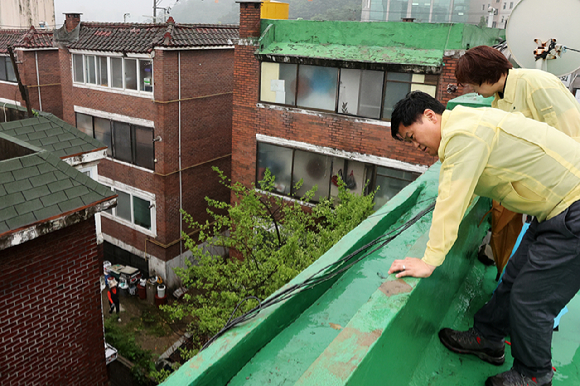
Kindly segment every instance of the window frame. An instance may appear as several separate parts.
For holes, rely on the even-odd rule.
[[[77,51],[71,51],[71,75],[74,87],[83,87],[117,93],[121,93],[129,95],[153,98],[154,94],[154,59],[147,55],[131,55],[126,57],[119,55],[109,55],[99,52]],[[136,89],[127,88],[126,60],[135,60],[135,65]],[[122,87],[113,87],[113,68],[112,59],[121,59]],[[151,82],[149,86],[150,91],[146,90],[147,87],[141,85],[141,74],[142,62],[149,62],[151,69]],[[95,83],[89,82],[88,69],[87,64],[90,57],[93,57]],[[106,58],[106,69],[107,85],[100,84],[101,74],[98,70],[103,68],[102,58]],[[75,57],[80,56],[83,70],[82,77],[82,81],[76,80],[76,78],[81,78],[75,66],[76,61]]]
[[[155,141],[152,140],[155,136],[155,131],[154,127],[150,127],[116,119],[106,118],[85,113],[86,112],[75,111],[75,126],[79,131],[84,132],[84,131],[78,128],[79,121],[78,118],[78,113],[91,118],[92,133],[92,137],[96,139],[95,122],[95,118],[101,119],[109,121],[109,131],[111,144],[110,149],[107,150],[107,158],[135,167],[144,169],[151,172],[155,172]],[[136,130],[150,130],[152,139],[151,152],[151,167],[142,165],[137,163],[137,138]],[[118,123],[124,125],[128,125],[129,129],[131,162],[118,158],[117,153],[118,149],[115,145],[115,127],[114,123]]]
[[[0,77],[0,82],[4,82],[12,84],[15,83],[17,84],[17,81],[14,68],[12,65],[12,63],[9,55],[0,55],[0,58],[2,58],[2,63],[0,63],[3,67],[5,76],[5,79],[1,78]],[[12,73],[14,76],[14,80],[10,80],[8,76],[9,72],[8,70],[9,70],[8,64],[10,64],[10,68],[12,69]]]
[[[411,81],[400,83],[405,83],[429,86],[434,86],[436,96],[439,88],[440,74],[418,74],[410,72],[402,72],[382,70],[366,69],[360,69],[362,79],[364,71],[383,72],[383,86],[379,104],[380,106],[379,118],[376,118],[363,115],[346,113],[340,112],[339,102],[341,95],[340,91],[342,75],[342,70],[353,70],[350,68],[328,66],[317,66],[328,68],[337,69],[337,82],[334,102],[335,102],[334,110],[327,110],[318,108],[302,106],[298,106],[298,95],[300,74],[301,66],[307,65],[314,66],[309,64],[285,63],[272,62],[263,60],[260,64],[259,93],[259,102],[264,103],[290,107],[337,114],[342,116],[346,116],[383,121],[390,122],[390,118],[384,118],[385,93],[388,82],[398,82],[393,80],[387,80],[389,73],[411,74]],[[264,72],[263,66],[266,62],[267,64],[288,65],[296,65],[296,79],[293,90],[294,98],[294,104],[280,103],[262,99],[262,84],[264,80],[262,75]],[[433,83],[427,83],[424,79],[423,83],[419,83],[412,80],[414,75],[423,75],[424,77],[435,76],[437,80]],[[361,94],[359,93],[359,100]]]
[[[130,208],[131,220],[127,220],[117,215],[117,206],[111,208],[111,212],[105,211],[99,212],[105,217],[145,234],[155,237],[157,236],[156,219],[156,198],[155,194],[148,192],[142,190],[105,177],[99,176],[99,183],[103,184],[116,193],[119,191],[129,195],[130,201]],[[151,229],[148,229],[135,223],[135,213],[134,196],[149,203]]]
[[[270,142],[257,140],[256,153],[255,185],[259,186],[260,177],[259,150],[260,144],[264,144],[290,150],[292,151],[290,170],[290,186],[289,193],[282,192],[274,190],[270,193],[290,198],[293,200],[299,200],[302,198],[296,195],[295,184],[299,181],[295,181],[295,161],[297,151],[305,152],[325,156],[330,158],[330,170],[328,170],[329,176],[328,180],[329,186],[327,198],[332,200],[336,198],[332,192],[332,174],[335,169],[335,161],[342,162],[340,169],[347,170],[347,174],[349,169],[348,164],[351,161],[361,164],[364,168],[363,177],[367,180],[357,182],[362,188],[366,183],[366,188],[362,189],[362,194],[366,195],[371,191],[376,189],[378,171],[379,167],[407,172],[415,175],[415,179],[408,183],[412,182],[422,174],[417,171],[372,163],[367,161],[349,158],[345,156],[333,155],[300,148]],[[402,178],[395,177],[384,175],[384,177],[407,181]],[[320,202],[314,199],[309,202],[314,204]]]

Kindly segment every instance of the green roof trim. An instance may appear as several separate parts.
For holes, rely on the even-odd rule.
[[[273,56],[289,56],[343,61],[432,66],[441,66],[444,52],[450,50],[462,50],[479,45],[494,45],[505,38],[505,31],[501,30],[467,24],[432,23],[376,22],[369,23],[337,21],[275,20],[263,19],[261,23],[262,35],[259,41],[258,55]]]

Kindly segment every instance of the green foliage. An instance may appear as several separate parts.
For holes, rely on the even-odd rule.
[[[141,349],[136,342],[133,334],[127,333],[117,321],[115,317],[105,318],[105,338],[107,342],[117,349],[119,354],[131,361],[135,365],[132,370],[136,380],[141,384],[145,385],[149,384],[148,379],[149,373],[155,370],[152,359],[151,351]]]
[[[194,349],[188,355],[194,355],[202,344],[222,328],[239,302],[250,295],[263,300],[310,265],[351,230],[372,213],[374,192],[366,196],[350,193],[340,179],[337,205],[326,198],[314,206],[305,210],[299,201],[286,199],[271,193],[274,187],[274,178],[267,169],[263,181],[259,182],[260,193],[254,186],[248,188],[239,183],[232,184],[222,172],[215,168],[223,185],[230,188],[238,203],[234,205],[206,198],[209,205],[208,212],[214,221],[199,225],[185,212],[184,217],[190,228],[199,230],[197,240],[191,239],[184,234],[187,248],[192,252],[195,264],[189,263],[186,268],[175,268],[176,273],[190,290],[184,297],[185,301],[164,307],[172,318],[180,319],[188,315],[194,316],[190,326],[194,341]],[[240,306],[238,314],[248,311],[257,305],[257,300],[248,300]],[[209,248],[197,247],[200,242],[223,249],[223,254],[211,253]],[[316,187],[301,198],[302,204],[308,203],[315,193]],[[219,248],[212,248],[214,252]]]

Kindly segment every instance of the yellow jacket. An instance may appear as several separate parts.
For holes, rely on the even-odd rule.
[[[527,117],[541,122],[545,122],[580,142],[580,105],[571,93],[556,76],[544,71],[533,69],[512,69],[508,72],[503,99],[496,93],[491,106],[509,112],[520,112]]]
[[[540,222],[558,215],[575,201],[580,200],[580,143],[575,142],[561,132],[544,123],[525,118],[521,113],[508,113],[492,108],[471,108],[458,106],[453,110],[443,112],[441,126],[441,141],[438,154],[442,163],[439,180],[439,189],[427,246],[423,259],[426,263],[436,266],[441,265],[456,239],[459,225],[474,194],[497,200],[506,208],[512,211],[536,216]]]

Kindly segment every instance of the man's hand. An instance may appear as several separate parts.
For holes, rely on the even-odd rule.
[[[388,272],[390,274],[396,272],[400,272],[395,276],[398,278],[409,276],[423,278],[429,277],[435,269],[436,267],[426,263],[422,260],[417,258],[407,257],[403,260],[395,260],[392,264]]]

